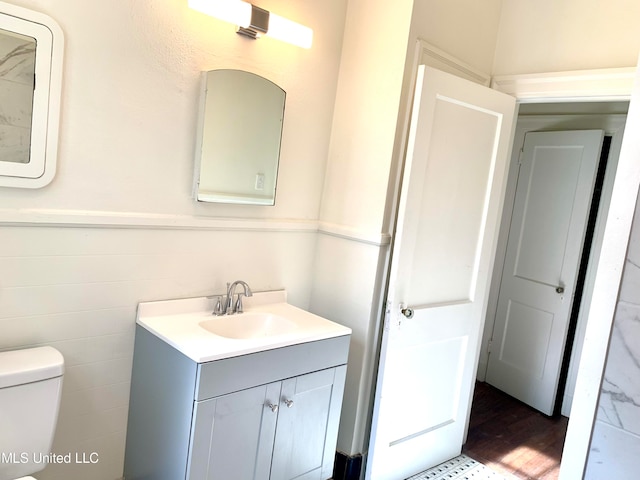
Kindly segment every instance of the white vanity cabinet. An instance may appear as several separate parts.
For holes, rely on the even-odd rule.
[[[332,477],[340,412],[343,394],[350,334],[202,363],[195,362],[138,324],[136,332],[124,475],[125,480],[145,479],[162,480],[326,480]]]

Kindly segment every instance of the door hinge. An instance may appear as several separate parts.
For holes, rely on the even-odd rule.
[[[391,308],[392,302],[388,300],[387,301],[385,306],[385,310],[383,322],[383,327],[385,331],[386,331],[390,330],[390,326]]]
[[[487,346],[487,353],[491,353],[492,347],[492,340],[489,340]]]
[[[385,331],[398,328],[401,324],[401,315],[393,307],[393,302],[387,301],[386,305],[384,318],[383,323],[383,327]]]
[[[522,161],[523,155],[524,152],[522,148],[519,153],[518,162],[519,165],[522,165]]]

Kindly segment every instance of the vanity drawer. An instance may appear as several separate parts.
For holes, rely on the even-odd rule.
[[[347,364],[350,335],[345,335],[337,337],[258,352],[251,354],[198,364],[195,393],[195,400],[199,401],[256,386],[340,365]]]

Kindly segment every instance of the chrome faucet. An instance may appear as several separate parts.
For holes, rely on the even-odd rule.
[[[253,294],[248,284],[242,280],[238,280],[230,284],[228,282],[227,285],[226,304],[225,313],[228,315],[236,313],[243,313],[242,295],[250,298]],[[235,303],[233,299],[237,285],[241,285],[243,287],[244,293],[238,293]]]

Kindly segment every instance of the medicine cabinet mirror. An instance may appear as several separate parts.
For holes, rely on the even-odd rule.
[[[197,201],[257,205],[274,205],[284,112],[285,96],[284,90],[272,82],[252,73],[236,70],[215,70],[203,73],[202,86],[202,101],[196,151],[195,194]]]
[[[0,107],[0,186],[7,187],[38,188],[48,184],[55,174],[56,166],[63,45],[62,31],[55,21],[43,14],[5,3],[0,1]]]

